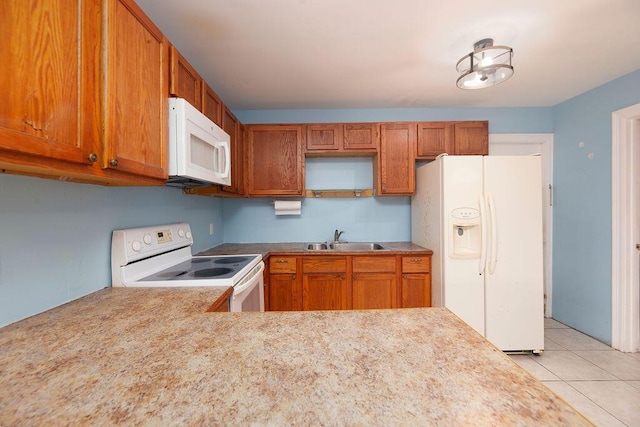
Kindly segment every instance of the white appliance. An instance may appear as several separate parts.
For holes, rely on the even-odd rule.
[[[416,195],[412,197],[412,242],[433,250],[432,267],[432,300],[434,306],[445,306],[503,351],[531,351],[537,353],[544,349],[543,276],[541,166],[539,156],[448,156],[444,155],[418,168],[416,176]]]
[[[230,185],[231,179],[230,136],[210,119],[182,98],[169,98],[169,185],[192,186],[206,185],[210,183]]]
[[[264,283],[263,276],[264,264],[261,254],[205,256],[192,256],[191,249],[193,238],[189,224],[183,223],[117,230],[113,230],[111,254],[112,282],[114,287],[195,287],[202,286],[233,287],[230,308],[231,312],[246,311],[264,311]]]

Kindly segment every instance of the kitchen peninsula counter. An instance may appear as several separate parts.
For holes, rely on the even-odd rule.
[[[226,291],[212,288],[108,288],[0,329],[0,425],[110,425],[114,424],[191,425],[213,424],[228,425],[549,425],[590,425],[586,419],[445,308],[349,311],[244,313],[205,313],[209,306]]]
[[[410,242],[375,242],[384,246],[386,250],[363,251],[309,250],[305,249],[308,243],[304,242],[268,243],[225,243],[201,252],[196,255],[210,256],[215,255],[256,254],[262,254],[264,258],[271,253],[275,253],[289,255],[334,255],[338,254],[347,255],[353,254],[382,255],[388,254],[391,252],[396,255],[430,255],[434,252],[430,250]]]

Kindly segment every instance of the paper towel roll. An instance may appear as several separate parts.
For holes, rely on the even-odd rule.
[[[301,215],[301,201],[275,201],[274,203],[275,215]]]

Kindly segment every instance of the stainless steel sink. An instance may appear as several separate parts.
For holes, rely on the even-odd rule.
[[[306,244],[306,250],[317,251],[335,250],[336,251],[370,251],[383,250],[386,248],[379,243],[361,242],[329,242],[325,243],[310,243]]]
[[[358,242],[331,242],[329,245],[330,249],[341,251],[370,251],[381,250],[385,248],[378,243]]]
[[[309,250],[326,250],[328,249],[328,245],[325,243],[308,243],[306,249]]]

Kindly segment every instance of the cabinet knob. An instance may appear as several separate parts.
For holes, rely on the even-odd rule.
[[[109,161],[109,165],[113,167],[117,167],[118,165],[118,160],[116,159],[112,159]]]
[[[92,163],[97,161],[98,157],[95,153],[92,153],[87,156],[87,157],[90,162],[92,162]]]
[[[296,279],[296,275],[294,274],[290,277],[292,277],[292,279]]]

